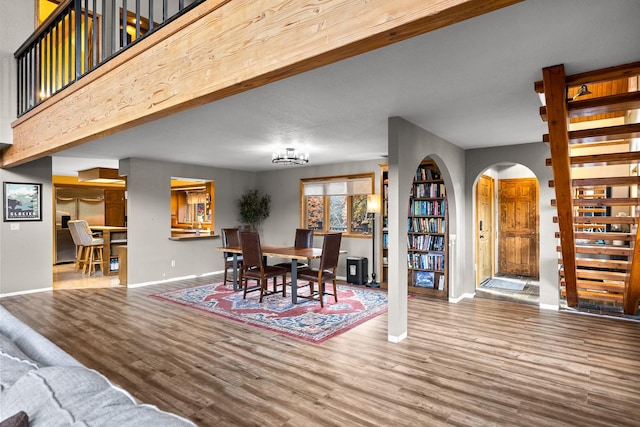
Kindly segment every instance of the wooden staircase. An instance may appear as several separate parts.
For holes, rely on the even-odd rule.
[[[543,80],[535,84],[536,91],[545,95],[546,105],[540,108],[540,115],[548,124],[549,133],[542,138],[550,144],[551,157],[546,163],[553,168],[554,179],[548,184],[555,189],[556,197],[551,204],[557,208],[557,216],[553,219],[558,225],[560,280],[562,295],[566,297],[568,306],[575,307],[581,302],[591,302],[616,308],[622,307],[625,314],[637,316],[640,297],[640,235],[638,229],[640,176],[638,172],[640,159],[640,135],[639,113],[631,111],[640,109],[640,94],[638,90],[639,62],[569,76],[565,76],[563,64],[543,69]],[[578,90],[586,84],[591,93],[577,96]],[[570,124],[577,123],[578,130],[569,130]]]

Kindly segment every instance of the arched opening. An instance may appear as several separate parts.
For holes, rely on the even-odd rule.
[[[474,187],[474,226],[476,278],[476,296],[537,305],[539,304],[539,261],[540,257],[539,230],[539,183],[534,173],[528,167],[515,163],[502,163],[491,166],[477,177]]]

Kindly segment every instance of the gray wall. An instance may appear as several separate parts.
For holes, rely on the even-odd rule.
[[[16,65],[13,54],[30,35],[34,29],[34,17],[35,1],[0,0],[0,46],[0,144],[12,144],[12,137],[11,122],[16,119],[17,106],[17,82]]]
[[[416,168],[425,157],[431,157],[438,165],[445,183],[447,194],[449,225],[449,267],[448,276],[449,298],[457,298],[467,291],[467,278],[465,272],[464,253],[463,249],[466,241],[464,220],[465,212],[465,155],[462,149],[423,129],[399,117],[389,118],[389,312],[389,340],[398,341],[404,338],[407,332],[407,262],[407,230],[406,221],[410,190]]]
[[[300,226],[300,179],[375,172],[374,187],[377,194],[380,190],[379,185],[379,164],[386,163],[386,159],[382,158],[378,161],[367,161],[303,167],[274,166],[275,171],[261,172],[256,175],[257,188],[262,192],[267,192],[271,198],[271,216],[263,223],[261,236],[264,241],[276,245],[293,245],[294,229]],[[373,267],[372,251],[373,247],[370,238],[342,237],[341,249],[346,250],[347,254],[340,257],[338,275],[346,278],[346,256],[352,256],[368,258],[369,275]],[[378,238],[376,238],[376,267],[378,278],[380,269],[378,259],[380,255]],[[323,238],[317,235],[314,239],[314,247],[322,247]]]
[[[1,222],[0,227],[0,295],[46,289],[51,289],[53,281],[53,218],[51,172],[51,158],[46,158],[10,169],[0,169],[0,181],[9,182],[42,183],[42,221],[10,222]]]
[[[168,240],[171,234],[170,183],[172,177],[191,178],[215,181],[215,231],[218,235],[221,228],[238,225],[236,201],[242,192],[254,186],[254,173],[216,168],[130,158],[120,161],[120,173],[127,175],[128,253],[128,283],[131,285],[203,274],[223,270],[222,254],[213,248],[221,246],[221,238],[184,241],[176,241]],[[175,267],[171,266],[171,260],[175,261]]]
[[[541,142],[537,143],[469,150],[465,151],[466,159],[465,198],[469,207],[475,206],[475,184],[482,173],[488,168],[504,163],[519,163],[530,169],[535,175],[539,182],[540,194],[539,198],[540,276],[540,306],[550,308],[557,308],[559,304],[558,277],[558,269],[555,233],[558,227],[552,222],[557,210],[551,206],[551,199],[555,198],[555,193],[548,185],[548,181],[553,179],[552,168],[545,166],[545,159],[551,155],[546,144]],[[465,270],[469,272],[468,279],[464,283],[464,292],[474,292],[475,286],[475,260],[474,211],[470,209],[465,219],[468,232],[464,252]]]

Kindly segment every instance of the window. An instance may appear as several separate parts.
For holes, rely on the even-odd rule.
[[[341,232],[347,235],[358,235],[362,236],[369,235],[369,224],[367,214],[367,194],[373,194],[374,173],[367,174],[327,177],[301,180],[301,227],[315,230],[319,233],[334,232]]]

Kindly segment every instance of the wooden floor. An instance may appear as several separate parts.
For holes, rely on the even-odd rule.
[[[0,299],[2,305],[86,365],[99,371],[143,401],[180,414],[203,426],[423,426],[451,425],[466,426],[640,426],[640,323],[567,312],[540,311],[537,307],[485,299],[465,300],[456,304],[416,297],[409,301],[409,337],[397,345],[387,341],[387,317],[386,313],[320,345],[309,344],[149,297],[151,293],[212,282],[211,277],[138,288],[70,289]]]

